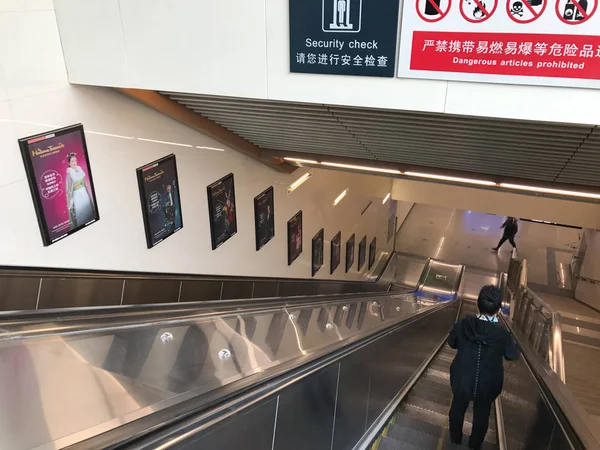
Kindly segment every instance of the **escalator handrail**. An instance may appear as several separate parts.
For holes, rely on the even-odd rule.
[[[587,450],[600,450],[600,430],[591,420],[587,412],[562,381],[559,376],[538,353],[533,350],[525,337],[509,318],[500,315],[501,319],[519,346],[526,364],[536,380],[542,394],[545,394],[550,409],[569,440],[576,439],[581,446],[572,448],[583,448]]]
[[[225,386],[227,395],[209,405],[193,398],[173,406],[167,410],[162,410],[133,422],[111,430],[103,434],[67,447],[67,449],[88,450],[99,448],[121,448],[126,444],[128,449],[167,449],[187,438],[197,434],[226,420],[230,417],[276,394],[285,388],[361,349],[399,330],[452,305],[453,301],[441,303],[433,308],[419,312],[412,316],[393,323],[372,333],[356,337],[334,349],[327,349],[314,355],[312,359],[299,364],[285,363],[274,372],[267,372],[243,379],[231,386]],[[253,380],[245,386],[248,379]]]

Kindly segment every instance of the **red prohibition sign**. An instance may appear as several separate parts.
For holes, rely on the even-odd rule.
[[[594,14],[598,7],[598,0],[591,0],[594,4],[593,9],[589,12],[580,5],[579,0],[566,0],[562,12],[560,6],[562,0],[557,0],[555,10],[559,19],[566,24],[571,25],[577,25],[587,22]],[[576,17],[582,17],[579,19]]]
[[[531,4],[526,0],[508,0],[506,3],[506,10],[510,19],[519,24],[527,24],[532,22],[538,19],[542,15],[545,10],[547,6],[548,0],[543,0],[541,9],[537,13]],[[528,11],[531,13],[532,17],[528,19],[520,19],[515,16],[518,15],[513,13],[514,3],[520,2],[526,8],[521,8],[521,13]]]
[[[441,20],[449,14],[451,8],[452,0],[448,0],[448,5],[446,10],[444,12],[435,0],[424,0],[426,8],[428,7],[433,9],[437,14],[431,17],[427,17],[420,9],[420,4],[423,0],[416,0],[416,9],[417,13],[421,19],[427,22],[432,23],[437,22]]]
[[[471,23],[481,23],[486,21],[493,15],[497,8],[498,0],[492,0],[494,3],[493,7],[490,12],[483,4],[484,0],[470,0],[475,4],[475,8],[473,12],[473,18],[467,15],[464,10],[464,4],[468,0],[460,0],[460,10],[461,14],[465,20]],[[475,15],[475,11],[479,11],[479,14],[483,14],[479,19]]]

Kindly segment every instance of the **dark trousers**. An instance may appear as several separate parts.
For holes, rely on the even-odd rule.
[[[473,405],[473,424],[471,436],[469,440],[469,448],[474,449],[480,449],[488,429],[493,400],[487,400],[475,399]],[[449,425],[451,438],[454,443],[462,443],[464,418],[471,399],[454,396],[449,414]]]
[[[515,242],[514,240],[514,236],[509,236],[503,235],[498,244],[496,248],[498,249],[508,240],[515,249],[517,247]]]

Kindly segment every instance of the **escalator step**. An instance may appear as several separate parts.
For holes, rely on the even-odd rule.
[[[408,417],[420,421],[429,423],[440,427],[447,428],[448,426],[448,418],[447,414],[449,409],[447,407],[444,413],[439,413],[417,406],[403,402],[400,407],[396,421],[398,424],[402,417]],[[493,413],[490,419],[490,427],[487,432],[485,440],[490,443],[497,444],[497,434],[495,428],[495,423]],[[470,434],[472,423],[472,414],[469,410],[466,415],[463,431],[466,437]]]
[[[406,450],[423,450],[423,448],[414,446],[410,444],[399,441],[389,437],[382,437],[377,450],[397,450],[401,449]]]
[[[405,442],[420,448],[437,448],[440,441],[445,438],[442,436],[434,436],[428,433],[421,432],[420,430],[410,427],[411,428],[398,425],[392,425],[388,431],[388,436],[399,441]]]
[[[441,447],[438,440],[431,446],[415,445],[388,437],[382,437],[378,449],[381,450],[447,450],[462,450],[468,447],[452,444],[449,440],[443,441]],[[488,450],[485,445],[482,450]]]
[[[397,423],[391,425],[388,430],[388,436],[402,442],[406,442],[420,448],[437,448],[440,441],[446,438],[444,429],[437,427],[438,432],[437,436],[430,433],[422,431],[420,425],[404,426],[398,425]]]
[[[419,380],[417,384],[412,388],[415,390],[425,390],[435,392],[446,396],[451,395],[451,390],[450,385],[448,381],[425,373]]]
[[[410,395],[431,401],[445,406],[449,408],[452,402],[453,395],[448,385],[445,389],[440,389],[432,388],[430,384],[416,384],[410,392]]]
[[[394,438],[397,438],[399,432],[405,428],[415,429],[424,433],[426,433],[436,438],[442,437],[447,431],[445,427],[423,421],[406,416],[397,416],[394,424],[391,424],[387,435]]]
[[[411,391],[406,398],[405,403],[425,410],[434,412],[441,415],[447,416],[450,407],[450,403],[442,404],[438,403],[435,398],[429,398],[429,396],[423,397],[413,391]]]

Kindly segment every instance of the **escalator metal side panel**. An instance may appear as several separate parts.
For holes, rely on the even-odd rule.
[[[150,436],[124,448],[140,450],[153,448],[190,450],[198,448],[214,448],[252,450],[266,448],[259,443],[272,443],[272,448],[278,450],[304,450],[308,448],[330,448],[334,450],[346,450],[353,447],[370,425],[406,384],[417,369],[445,336],[455,319],[458,303],[452,302],[445,306],[432,311],[405,326],[400,326],[392,331],[382,331],[379,336],[364,344],[356,342],[356,348],[324,366],[314,367],[309,375],[287,384],[260,399],[249,407],[224,405],[221,409],[229,414],[226,421],[211,418],[210,413],[202,413],[178,425],[177,430],[168,430],[163,434]],[[247,433],[244,439],[240,439],[241,433]],[[277,385],[275,380],[268,385]]]
[[[241,310],[224,314],[151,322],[130,327],[97,328],[72,334],[67,331],[33,337],[0,340],[0,384],[15,387],[0,392],[0,427],[3,431],[3,445],[10,449],[57,448],[68,446],[193,398],[205,395],[240,380],[250,378],[298,360],[308,360],[320,352],[333,350],[439,306],[423,303],[412,295],[391,295],[333,300],[324,306],[323,298],[311,305],[279,307],[247,313]],[[341,305],[342,315],[335,317]],[[360,311],[364,311],[364,316],[357,320]]]
[[[448,264],[434,259],[429,259],[420,278],[419,285],[417,291],[418,295],[423,295],[430,296],[436,299],[452,299],[456,298],[462,281],[465,270],[465,265]]]

